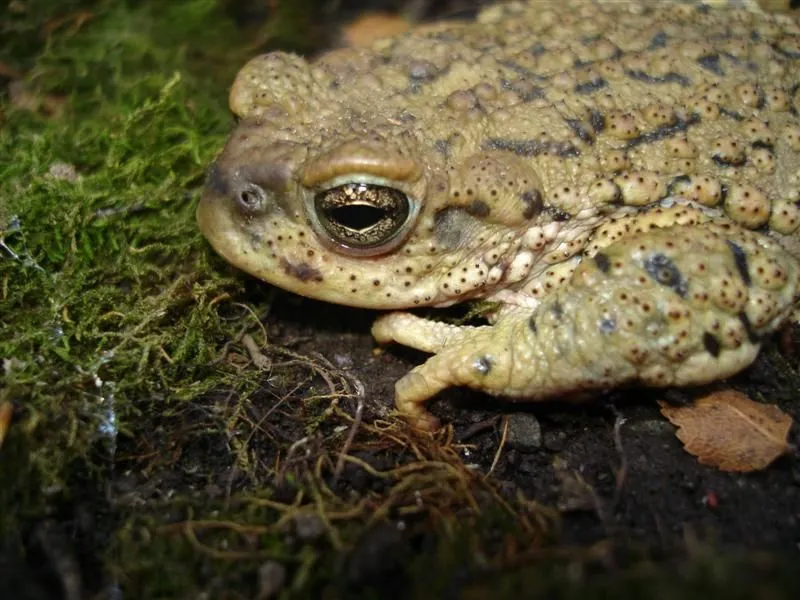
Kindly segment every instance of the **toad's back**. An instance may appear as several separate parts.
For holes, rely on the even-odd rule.
[[[640,207],[677,191],[708,206],[722,203],[733,218],[751,229],[767,224],[786,234],[797,226],[799,128],[795,104],[800,80],[800,26],[787,17],[682,4],[645,8],[625,1],[602,4],[560,2],[500,5],[482,13],[478,23],[441,25],[379,43],[372,51],[344,50],[324,56],[310,73],[291,69],[287,57],[273,54],[251,63],[243,72],[257,78],[269,92],[260,96],[242,75],[233,95],[234,110],[252,115],[285,113],[286,137],[306,139],[316,154],[353,136],[413,137],[413,152],[439,155],[432,161],[458,167],[476,151],[499,150],[524,158],[538,177],[535,186],[545,203],[574,215],[585,202],[587,185],[593,202],[620,202]],[[466,172],[450,188],[451,198],[476,197],[490,204],[477,183]]]
[[[797,285],[797,229],[800,224],[800,25],[790,17],[689,4],[562,1],[501,4],[483,11],[475,23],[442,23],[376,43],[372,48],[335,50],[309,65],[301,58],[277,52],[254,59],[238,74],[230,104],[242,121],[210,173],[208,190],[198,210],[202,229],[217,250],[233,263],[268,281],[302,294],[344,304],[382,308],[450,304],[475,297],[506,303],[495,326],[486,330],[446,330],[403,315],[389,315],[376,330],[378,336],[440,353],[398,384],[398,401],[405,411],[419,417],[419,402],[447,384],[461,383],[496,393],[535,398],[633,380],[655,385],[691,383],[727,375],[748,363],[757,352],[759,335],[777,327],[791,311]],[[525,333],[514,330],[514,344],[524,345],[510,359],[505,331],[525,322]],[[522,355],[550,369],[545,377],[519,367]],[[575,349],[553,330],[566,321]],[[602,368],[585,367],[593,352],[603,355]]]

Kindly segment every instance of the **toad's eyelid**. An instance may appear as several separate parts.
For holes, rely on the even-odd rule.
[[[353,174],[362,174],[392,181],[413,183],[423,175],[423,166],[417,161],[381,144],[366,144],[356,141],[350,141],[343,144],[311,161],[304,169],[301,179],[303,185],[310,188],[343,176],[349,177]]]
[[[314,186],[311,189],[316,192],[326,191],[347,184],[362,184],[375,185],[397,189],[401,191],[405,191],[401,182],[366,173],[352,173],[338,176]]]

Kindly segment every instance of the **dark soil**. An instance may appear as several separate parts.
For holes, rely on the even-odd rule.
[[[465,390],[449,390],[431,403],[431,410],[451,427],[463,461],[480,472],[489,471],[501,441],[503,416],[524,413],[534,416],[540,427],[540,443],[530,439],[503,449],[492,475],[504,493],[512,497],[519,491],[543,505],[567,508],[560,513],[562,544],[589,544],[608,538],[665,552],[675,551],[694,539],[755,548],[800,552],[800,464],[795,456],[784,456],[763,472],[745,475],[726,473],[701,465],[683,449],[672,425],[659,413],[658,400],[685,404],[713,389],[737,389],[779,406],[796,420],[790,438],[796,446],[799,440],[800,402],[798,395],[798,328],[785,332],[783,350],[774,339],[751,368],[734,379],[700,390],[626,390],[589,398],[582,402],[513,403]],[[289,344],[303,352],[319,352],[363,382],[367,389],[365,419],[389,413],[394,382],[427,356],[408,349],[393,347],[377,352],[368,330],[377,313],[324,304],[280,294],[270,315],[271,339]],[[559,476],[566,470],[579,474],[588,492],[575,499],[574,489]],[[552,466],[562,460],[560,470]]]

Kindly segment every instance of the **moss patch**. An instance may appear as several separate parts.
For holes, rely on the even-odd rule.
[[[67,466],[84,460],[101,437],[111,440],[137,413],[136,402],[146,395],[185,400],[215,385],[206,365],[228,329],[215,314],[212,299],[237,288],[236,283],[208,266],[209,259],[192,222],[193,203],[206,166],[230,124],[221,96],[187,68],[186,46],[166,42],[153,14],[145,8],[134,11],[120,4],[79,7],[48,22],[63,21],[47,38],[24,80],[12,82],[3,110],[5,116],[0,139],[0,153],[5,157],[0,168],[4,255],[0,264],[3,300],[1,355],[6,358],[3,397],[19,405],[7,451],[18,459],[3,461],[4,470],[13,467],[16,483],[27,510],[34,511],[43,500],[40,490],[67,491]],[[200,24],[196,2],[187,5],[185,41]],[[213,4],[206,3],[205,22],[213,17]],[[10,41],[10,61],[21,44]],[[21,37],[34,37],[31,30],[20,26]],[[2,510],[4,519],[13,519],[14,511]],[[33,15],[8,16],[14,22]]]

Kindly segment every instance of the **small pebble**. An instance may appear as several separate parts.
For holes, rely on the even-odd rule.
[[[284,584],[286,577],[286,569],[282,564],[276,561],[270,560],[265,562],[259,567],[258,574],[258,592],[256,598],[258,600],[267,600],[274,597],[280,591]]]
[[[530,451],[540,448],[542,444],[542,434],[540,425],[537,418],[533,414],[524,412],[509,414],[508,421],[508,432],[507,442],[511,447],[523,452]]]

